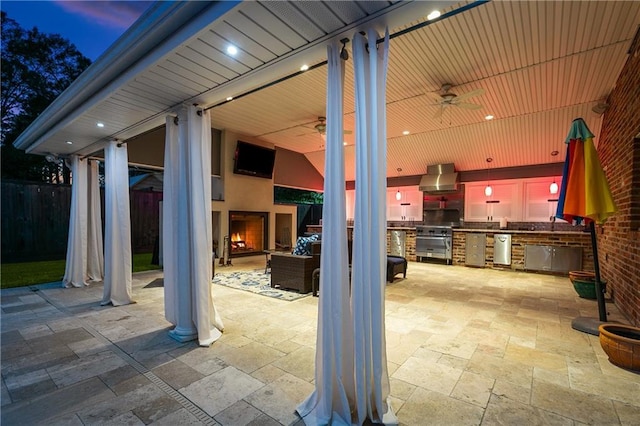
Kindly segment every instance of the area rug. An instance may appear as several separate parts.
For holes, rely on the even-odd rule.
[[[241,271],[229,273],[216,273],[213,279],[213,283],[262,295],[288,301],[292,301],[309,296],[312,293],[302,294],[295,291],[289,291],[272,288],[270,287],[271,278],[271,274],[265,274],[263,269],[253,271]]]

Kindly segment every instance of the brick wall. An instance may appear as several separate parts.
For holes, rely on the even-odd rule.
[[[640,138],[640,33],[636,33],[627,61],[608,99],[610,107],[604,116],[598,143],[598,153],[619,211],[606,221],[604,226],[598,227],[598,245],[601,276],[608,282],[607,287],[616,305],[635,326],[640,326]]]

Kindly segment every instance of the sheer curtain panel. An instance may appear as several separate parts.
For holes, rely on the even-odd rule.
[[[348,259],[347,247],[344,155],[343,136],[343,109],[344,63],[340,58],[340,47],[336,44],[327,45],[328,65],[327,88],[327,115],[324,186],[323,222],[320,275],[320,293],[318,313],[316,352],[315,391],[296,409],[307,425],[351,424],[351,410],[350,401],[353,396],[354,383],[353,376],[353,338],[349,300]]]
[[[69,162],[72,175],[72,190],[68,238],[66,258],[65,271],[62,282],[63,287],[82,287],[88,285],[86,281],[87,263],[87,227],[88,217],[87,194],[88,183],[87,180],[88,173],[87,164],[88,160],[82,159],[76,155],[72,155]]]
[[[129,198],[128,157],[126,144],[110,141],[105,149],[105,272],[102,305],[111,304],[115,306],[131,304],[132,268],[131,233]]]

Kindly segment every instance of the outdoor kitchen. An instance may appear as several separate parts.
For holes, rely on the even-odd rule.
[[[409,187],[387,187],[387,245],[389,254],[404,257],[409,261],[428,262],[460,266],[490,268],[505,270],[522,270],[560,274],[567,274],[569,270],[593,269],[593,253],[589,234],[583,226],[575,226],[554,218],[554,214],[557,201],[549,191],[548,178],[529,177],[495,180],[493,186],[518,186],[519,190],[512,193],[524,194],[518,199],[484,199],[484,181],[463,181],[453,164],[427,166],[427,174],[421,177],[418,185]],[[506,212],[507,216],[499,215],[475,216],[465,211],[465,206],[478,210],[478,205],[484,205],[492,212]],[[407,213],[414,204],[421,203],[422,215],[395,214],[399,206]],[[306,229],[311,233],[322,233],[322,225],[309,225]],[[479,185],[482,192],[480,201],[472,199],[473,192]],[[352,237],[353,227],[350,221],[347,227],[348,238]],[[347,198],[354,195],[348,191]]]

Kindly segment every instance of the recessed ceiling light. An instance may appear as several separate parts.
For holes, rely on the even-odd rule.
[[[307,71],[309,68],[310,67],[306,64],[305,64],[300,67],[300,71]]]
[[[228,101],[230,101],[234,99],[232,98],[234,97],[230,96],[225,99]]]
[[[238,49],[233,45],[229,45],[226,50],[228,54],[234,56],[238,53]]]
[[[410,133],[410,131],[406,130],[401,133],[404,135],[409,135]]]
[[[68,140],[67,139],[66,144],[72,145],[73,143],[73,142]]]
[[[104,123],[100,122],[97,122],[96,125],[97,127],[101,128],[105,127]]]
[[[437,18],[441,16],[441,14],[439,11],[435,10],[433,11],[427,15],[427,19],[430,20],[436,19]]]
[[[488,115],[484,117],[486,118],[484,119],[489,120],[491,120],[495,117],[492,115]]]

